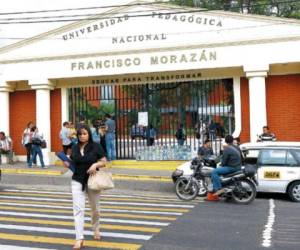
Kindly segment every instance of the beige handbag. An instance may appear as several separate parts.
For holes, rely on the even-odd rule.
[[[106,171],[100,169],[100,170],[95,173],[94,175],[90,175],[88,181],[88,189],[94,190],[96,191],[112,189],[114,188],[114,184],[112,179],[112,175],[110,172]]]

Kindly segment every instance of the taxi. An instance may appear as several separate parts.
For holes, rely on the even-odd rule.
[[[286,193],[292,201],[300,202],[300,142],[295,142],[265,141],[267,142],[248,143],[242,144],[240,147],[245,156],[245,163],[256,164],[258,169],[257,174],[258,184],[258,192],[282,193]]]

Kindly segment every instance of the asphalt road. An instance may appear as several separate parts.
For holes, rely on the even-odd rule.
[[[239,205],[228,202],[201,202],[193,209],[188,213],[181,217],[169,227],[165,229],[142,247],[145,250],[155,249],[168,250],[229,250],[244,250],[265,249],[280,250],[284,249],[289,250],[296,250],[300,249],[300,221],[299,214],[300,204],[291,202],[283,195],[259,194],[257,199],[251,205]],[[270,231],[266,230],[270,225],[270,204],[274,203],[274,221]]]

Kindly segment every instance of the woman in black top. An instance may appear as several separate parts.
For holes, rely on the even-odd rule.
[[[105,166],[106,162],[105,154],[100,144],[93,142],[90,128],[86,125],[82,125],[77,132],[78,143],[72,147],[72,151],[71,158],[75,167],[75,170],[72,177],[72,186],[73,208],[76,236],[76,242],[72,249],[79,249],[83,246],[84,234],[83,236],[84,226],[84,221],[85,199],[87,193],[91,211],[92,225],[94,233],[94,239],[100,240],[99,223],[99,204],[100,192],[87,189],[87,183],[89,175],[95,174],[98,169]],[[66,161],[64,165],[68,165]]]

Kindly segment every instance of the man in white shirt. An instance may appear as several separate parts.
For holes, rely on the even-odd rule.
[[[63,150],[65,154],[70,154],[70,153],[72,146],[71,135],[71,131],[69,127],[69,121],[68,123],[67,121],[63,123],[63,127],[61,131],[60,132],[60,139],[62,140],[62,144]]]
[[[8,163],[11,164],[13,163],[13,157],[12,142],[11,138],[8,136],[6,136],[4,132],[0,132],[0,164],[2,164],[2,160],[1,155],[4,154],[8,156]]]

